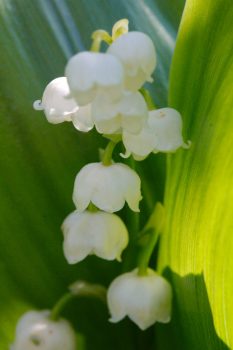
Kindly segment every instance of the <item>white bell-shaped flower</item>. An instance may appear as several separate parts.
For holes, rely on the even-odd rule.
[[[95,212],[85,211],[80,213],[80,212],[75,211],[68,216],[63,223],[62,228],[64,235],[64,245],[63,243],[64,254],[69,264],[73,264],[81,261],[89,255],[94,254],[99,257],[108,260],[112,260],[116,259],[120,261],[122,252],[126,247],[128,243],[128,231],[122,220],[117,215],[100,211]]]
[[[97,94],[100,93],[108,99],[115,100],[121,97],[123,87],[124,75],[123,67],[120,61],[113,55],[104,53],[88,52],[81,52],[72,57],[68,62],[65,71],[72,95],[80,106],[85,105],[93,101]]]
[[[70,90],[67,81],[67,77],[59,77],[50,82],[46,87],[41,100],[35,101],[33,105],[36,110],[43,110],[47,119],[50,123],[55,124],[61,123],[66,121],[71,122],[72,121],[76,129],[80,131],[86,132],[92,129],[94,125],[92,120],[91,113],[91,104],[83,107],[79,107],[74,99],[70,97]]]
[[[124,130],[122,136],[122,140],[126,149],[126,157],[132,154],[136,160],[144,159],[147,156],[152,152],[156,153],[161,152],[169,153],[174,152],[180,147],[187,148],[189,147],[189,143],[185,144],[182,136],[182,119],[180,113],[174,109],[170,108],[163,108],[155,110],[149,112],[149,117],[140,133],[135,135]]]
[[[144,330],[152,325],[156,322],[166,323],[170,321],[171,317],[171,312],[172,290],[168,281],[151,269],[147,268],[147,275],[143,276],[138,275],[138,268],[132,271],[121,275],[112,282],[107,293],[107,301],[111,316],[110,322],[118,322],[127,316],[135,323],[137,324],[140,329]]]
[[[19,320],[16,329],[16,334],[14,343],[11,347],[11,350],[36,350],[34,349],[43,350],[76,350],[76,336],[74,331],[70,323],[64,319],[60,319],[57,321],[53,321],[49,319],[49,311],[29,311],[22,316]]]
[[[122,132],[122,130],[126,130],[131,133],[138,133],[142,128],[148,115],[147,107],[146,103],[144,99],[140,93],[125,92],[122,98],[115,102],[109,101],[103,101],[103,97],[101,95],[94,100],[92,106],[92,117],[95,125],[98,132],[106,134],[110,134]]]
[[[100,209],[107,212],[116,212],[123,208],[125,201],[127,202],[130,208],[134,211],[139,211],[139,202],[141,199],[140,187],[141,183],[140,179],[136,172],[126,165],[121,163],[117,163],[106,166],[101,163],[90,163],[83,167],[76,177],[74,186],[73,199],[77,209],[80,212],[85,210],[91,202]]]
[[[43,94],[41,102],[40,100],[35,101],[33,106],[37,110],[44,110],[45,115],[47,119],[50,123],[56,124],[61,123],[65,121],[71,121],[71,117],[79,108],[77,104],[74,99],[68,97],[70,92],[66,77],[60,77],[51,81],[46,87]]]
[[[163,109],[154,110],[149,113],[149,117],[148,121],[149,129],[153,131],[155,138],[153,153],[162,152],[175,152],[178,148],[182,147],[187,148],[189,145],[185,144],[182,135],[182,118],[179,112],[172,108],[161,108]]]
[[[125,85],[126,89],[133,91],[137,91],[146,81],[152,82],[153,80],[151,76],[156,66],[156,53],[154,45],[152,41],[149,36],[141,32],[133,31],[126,34],[122,35],[113,42],[108,48],[107,52],[114,55],[119,58],[123,65],[125,69]]]

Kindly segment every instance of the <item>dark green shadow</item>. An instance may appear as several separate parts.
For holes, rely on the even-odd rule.
[[[169,268],[166,268],[163,274],[172,284],[174,288],[173,311],[172,320],[170,324],[166,325],[156,325],[156,337],[157,345],[156,350],[231,350],[219,337],[216,332],[213,320],[212,312],[208,297],[203,274],[199,274],[197,275],[191,274],[181,277]]]

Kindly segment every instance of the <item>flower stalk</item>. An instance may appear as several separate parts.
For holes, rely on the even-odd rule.
[[[112,164],[112,155],[115,148],[117,144],[118,143],[114,141],[110,141],[105,149],[102,159],[102,161],[103,165],[108,166]]]
[[[141,233],[140,236],[144,238],[145,236],[146,240],[146,244],[144,244],[138,263],[138,275],[142,276],[147,275],[147,272],[149,265],[150,260],[154,250],[159,238],[161,232],[162,232],[164,224],[164,208],[159,201],[156,205],[154,210],[145,227]]]
[[[50,319],[54,321],[58,321],[60,317],[67,304],[74,300],[75,298],[82,297],[93,297],[99,299],[105,303],[106,303],[106,289],[102,285],[94,284],[89,283],[85,281],[75,281],[69,288],[70,291],[63,295],[57,302],[52,309],[51,313],[50,314]]]

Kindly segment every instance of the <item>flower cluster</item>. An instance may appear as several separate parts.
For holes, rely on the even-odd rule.
[[[110,140],[104,152],[100,162],[90,163],[83,167],[76,176],[73,193],[74,210],[63,222],[62,229],[64,235],[63,250],[68,263],[73,264],[80,262],[92,253],[103,259],[120,261],[123,250],[127,247],[129,240],[128,230],[121,218],[115,214],[123,208],[126,202],[132,211],[139,212],[139,203],[141,199],[141,181],[137,173],[124,163],[115,163],[111,156],[117,143],[122,141],[126,153],[120,155],[124,158],[131,156],[136,160],[144,160],[150,153],[167,152],[175,152],[179,147],[187,148],[182,136],[182,120],[179,112],[171,108],[156,109],[143,86],[147,82],[153,82],[152,75],[156,66],[156,52],[153,42],[146,34],[139,32],[128,32],[128,20],[121,20],[114,25],[111,37],[107,32],[100,30],[93,33],[93,43],[90,51],[78,53],[70,58],[65,69],[65,76],[57,78],[48,84],[40,101],[34,101],[34,109],[43,110],[48,121],[54,124],[70,121],[78,131],[87,132],[94,128],[99,133]],[[161,276],[147,267],[143,270],[135,269],[118,277],[111,283],[107,295],[107,300],[111,316],[110,322],[118,322],[127,315],[142,329],[145,329],[157,321],[166,323],[170,321],[172,292],[169,283]],[[13,348],[14,350],[31,349],[27,344],[28,339],[40,339],[54,324],[47,320],[44,313],[28,313],[20,322],[16,332],[17,340]],[[56,348],[73,349],[72,332],[64,321],[59,321],[54,329],[54,334],[58,333],[61,323],[66,332],[63,341],[64,343],[69,332],[70,338],[67,344]],[[100,41],[105,41],[108,45],[106,52],[100,52]],[[50,345],[45,345],[42,349],[56,349]],[[42,333],[37,338],[37,329],[43,329]],[[44,344],[50,344],[49,336]],[[59,342],[61,332],[55,340]]]
[[[146,34],[134,31],[118,36],[113,32],[112,38],[109,39],[111,43],[105,53],[99,52],[87,51],[76,54],[69,60],[65,69],[65,76],[56,79],[49,83],[45,90],[41,101],[35,101],[34,105],[35,109],[44,110],[47,120],[55,124],[70,120],[78,131],[89,132],[94,126],[99,133],[107,135],[117,134],[121,136],[126,152],[125,156],[133,155],[136,160],[141,160],[147,157],[150,153],[165,152],[174,152],[181,147],[189,147],[184,142],[182,136],[182,120],[179,112],[171,108],[154,109],[152,105],[149,110],[143,95],[143,86],[145,82],[152,82],[152,74],[156,66],[156,52],[153,42]],[[104,39],[106,34],[101,31],[96,31],[98,41]]]

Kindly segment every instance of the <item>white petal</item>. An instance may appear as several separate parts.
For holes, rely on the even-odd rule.
[[[127,306],[129,298],[129,295],[134,295],[135,289],[134,282],[134,278],[132,278],[132,273],[130,272],[121,275],[114,279],[112,283],[110,285],[107,292],[107,302],[111,316],[110,321],[114,323],[118,322],[124,318],[127,314]]]
[[[74,264],[81,261],[85,259],[92,249],[92,244],[90,239],[88,235],[90,214],[87,212],[80,213],[74,212],[69,215],[65,220],[62,225],[62,229],[64,234],[64,238],[63,247],[64,254],[69,264]]]
[[[171,314],[171,309],[172,291],[169,283],[161,276],[160,276],[154,271],[150,269],[147,270],[148,274],[144,276],[139,276],[137,273],[137,269],[135,269],[116,278],[110,285],[107,295],[108,304],[112,317],[111,321],[117,322],[127,315],[134,322],[143,330],[149,327],[157,321],[165,323],[170,321]]]
[[[59,319],[58,321],[51,321],[48,317],[50,312],[46,311],[29,311],[22,316],[19,320],[16,329],[16,334],[15,341],[13,345],[13,350],[33,350],[37,348],[45,350],[61,350],[65,349],[68,350],[76,350],[76,336],[74,331],[69,322],[63,319]]]
[[[121,219],[117,215],[109,213],[103,212],[98,212],[92,214],[94,218],[92,221],[92,235],[93,253],[98,256],[104,259],[109,260],[113,260],[115,259],[120,260],[122,251],[125,249],[128,243],[128,233],[126,227]]]
[[[75,182],[73,196],[73,200],[78,211],[82,211],[85,210],[90,202],[94,204],[103,211],[110,212],[114,212],[123,208],[125,201],[126,201],[131,209],[135,211],[139,211],[139,201],[141,200],[140,185],[140,178],[132,169],[125,165],[120,163],[113,164],[109,166],[105,166],[101,163],[91,163],[82,168],[76,177]]]
[[[35,109],[39,109],[43,109],[47,119],[51,123],[56,124],[61,123],[65,121],[70,121],[73,114],[78,111],[79,107],[73,99],[69,97],[70,92],[66,77],[59,77],[50,82],[46,87],[43,95],[41,103],[39,108],[38,101],[35,101],[34,104]]]
[[[118,164],[114,164],[115,166],[113,170],[115,179],[116,188],[121,190],[126,202],[127,202],[130,209],[136,212],[139,212],[139,203],[142,198],[140,189],[141,183],[141,181],[139,177],[136,172],[124,164],[116,163]]]
[[[122,65],[118,59],[112,55],[108,54],[91,52],[81,52],[70,58],[65,71],[72,94],[80,106],[90,103],[95,98],[97,93],[101,93],[107,96],[105,97],[112,100],[118,99],[122,93],[124,74]]]
[[[73,195],[73,201],[76,206],[77,210],[80,212],[84,211],[88,206],[91,200],[92,190],[92,188],[91,183],[93,186],[93,178],[95,178],[95,173],[97,169],[98,172],[98,166],[96,165],[100,163],[91,163],[84,166],[77,175],[75,181]]]
[[[126,130],[132,133],[138,133],[142,128],[148,115],[147,106],[144,99],[140,93],[128,93],[126,91],[120,100],[114,102],[110,101],[104,101],[101,95],[96,98],[93,103],[92,114],[93,120],[97,129],[99,133],[111,134],[122,130]]]
[[[73,124],[77,130],[84,132],[87,132],[91,130],[94,126],[94,124],[91,115],[91,104],[88,104],[88,105],[80,107],[78,111],[72,116],[72,120]]]
[[[152,131],[151,131],[146,123],[140,133],[139,133],[135,135],[126,131],[123,131],[122,138],[122,140],[128,154],[132,153],[135,159],[138,160],[142,160],[144,159],[153,151],[154,147],[154,139],[155,137]]]
[[[101,258],[108,260],[120,259],[121,254],[127,245],[128,243],[128,233],[124,224],[120,218],[114,214],[107,213],[99,211],[97,212],[88,212],[88,211],[80,213],[75,211],[66,218],[62,226],[64,237],[64,254],[69,263],[76,263],[84,259],[88,254],[94,254]]]
[[[111,44],[107,51],[107,52],[112,54],[119,58],[123,65],[125,69],[126,78],[125,79],[125,84],[126,88],[132,91],[136,91],[147,81],[151,81],[151,75],[155,69],[156,63],[156,54],[153,42],[148,35],[140,32],[130,32],[121,36]]]
[[[128,309],[128,314],[129,318],[135,322],[143,331],[158,321],[159,322],[166,323],[170,321],[171,309],[171,301],[172,295],[171,288],[168,282],[162,277],[157,274],[152,270],[151,274],[146,276],[140,276],[136,277],[137,282],[135,285],[135,292],[134,299],[129,300]],[[140,297],[143,295],[143,298]]]
[[[148,124],[150,129],[153,130],[154,136],[154,152],[174,152],[180,147],[184,145],[182,134],[182,119],[180,113],[174,109],[170,108],[163,108],[158,110],[150,111],[149,114]]]

